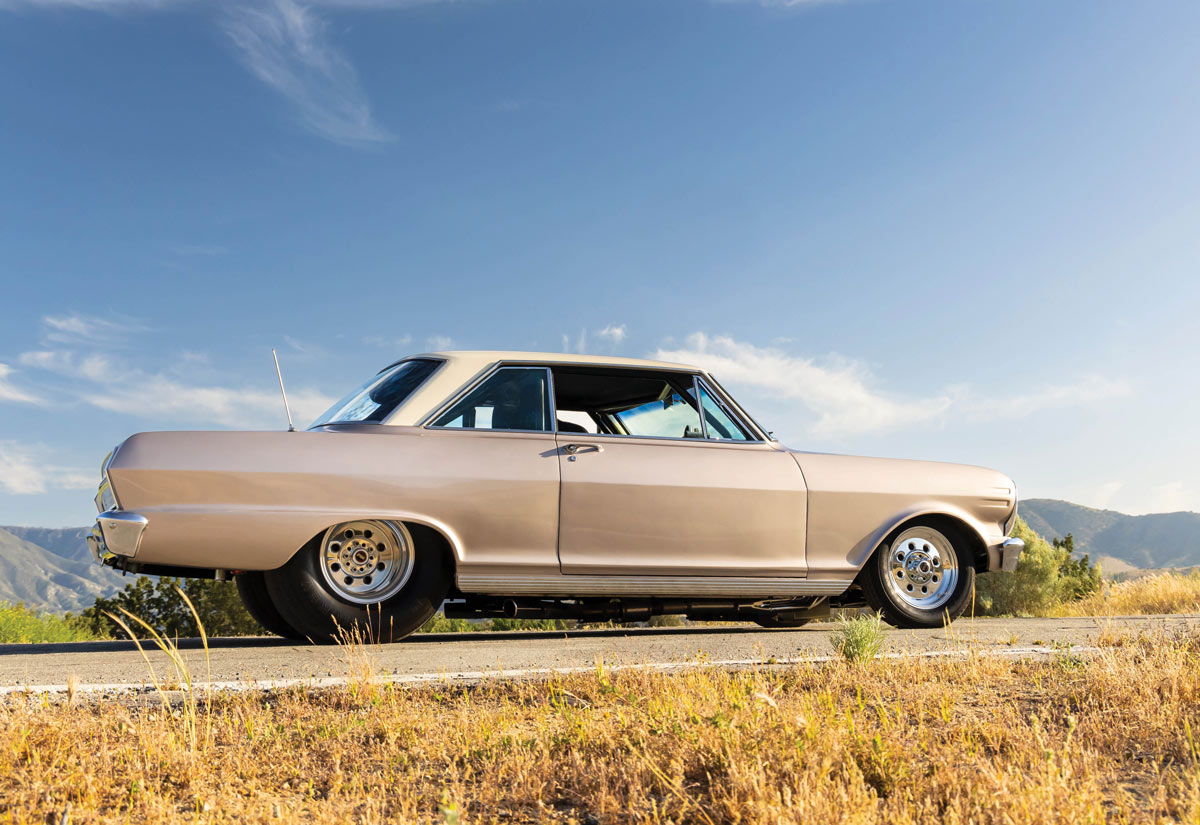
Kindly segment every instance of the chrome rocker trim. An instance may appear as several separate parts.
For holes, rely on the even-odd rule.
[[[148,524],[148,518],[137,513],[117,510],[108,510],[97,517],[87,541],[98,562],[102,563],[115,556],[134,558],[139,550],[142,536]]]
[[[479,573],[459,573],[457,583],[462,592],[501,595],[573,596],[599,595],[660,597],[675,596],[738,596],[781,597],[799,595],[835,595],[844,592],[850,584],[850,580],[815,580],[800,578],[701,576],[697,577],[655,576],[585,575],[576,574],[552,576],[540,575],[502,576]]]

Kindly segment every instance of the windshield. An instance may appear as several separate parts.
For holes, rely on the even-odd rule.
[[[380,373],[339,401],[314,421],[311,427],[338,422],[378,422],[384,419],[422,384],[441,362],[430,359],[414,359],[402,362]]]

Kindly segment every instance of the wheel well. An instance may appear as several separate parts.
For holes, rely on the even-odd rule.
[[[408,521],[401,522],[410,533],[417,548],[433,550],[442,555],[445,565],[451,571],[452,577],[456,569],[456,558],[450,542],[447,537],[435,528],[424,524]]]
[[[422,549],[433,549],[443,557],[444,562],[453,574],[456,569],[456,558],[449,539],[437,529],[421,523],[410,521],[394,519],[377,519],[381,521],[390,521],[401,524],[406,528],[411,535],[415,546]],[[318,543],[330,528],[337,525],[332,524],[317,533],[300,547],[296,552],[298,553],[311,546]]]
[[[925,525],[958,537],[967,547],[971,555],[972,564],[977,572],[986,572],[988,568],[988,557],[986,545],[975,529],[959,518],[944,514],[925,514],[911,518],[896,526],[876,549],[875,553],[886,543],[888,539],[904,530],[914,526]]]

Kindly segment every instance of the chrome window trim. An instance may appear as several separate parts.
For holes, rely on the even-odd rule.
[[[442,431],[482,432],[507,432],[529,434],[557,434],[557,421],[553,390],[553,376],[550,367],[538,362],[496,362],[475,379],[469,382],[464,389],[455,394],[449,402],[445,403],[423,419],[417,426],[426,429]],[[542,369],[546,374],[547,407],[549,411],[551,428],[542,430],[517,430],[494,428],[472,428],[439,426],[432,423],[438,418],[468,396],[473,391],[499,372],[505,369]]]
[[[747,412],[720,383],[713,374],[705,373],[704,376],[719,397],[725,404],[728,409],[737,411],[739,420],[744,424],[749,423],[752,431],[757,432],[760,439],[769,442],[774,442],[778,441]]]
[[[412,361],[429,361],[436,362],[436,366],[414,390],[409,397],[410,398],[437,375],[448,363],[448,359],[432,355],[414,355],[405,357],[386,366],[376,373],[377,377],[390,370],[404,363]],[[396,416],[410,399],[406,398],[395,407],[384,419],[377,421],[333,421],[320,424],[310,424],[304,431],[310,431],[317,427],[342,424],[386,425]]]
[[[701,439],[665,436],[645,436],[615,433],[569,433],[577,436],[635,439],[697,443],[718,443],[724,445],[759,445],[776,441],[751,417],[731,397],[711,374],[685,367],[603,364],[581,361],[556,361],[551,363],[535,360],[504,360],[493,363],[466,382],[443,403],[421,419],[416,425],[422,429],[453,430],[468,432],[502,432],[535,433],[548,431],[504,430],[481,428],[449,428],[432,426],[432,421],[448,410],[499,370],[508,367],[536,367],[544,369],[549,373],[548,388],[554,435],[558,433],[553,370],[557,366],[578,367],[601,370],[631,370],[685,374],[701,380],[725,411],[745,427],[755,437],[741,442],[724,439]],[[423,356],[415,356],[401,360],[413,360]],[[700,415],[702,426],[706,426],[701,411]],[[697,395],[697,408],[701,404]]]
[[[745,440],[717,438],[707,439],[724,443],[761,443],[764,439],[756,435],[752,427],[747,426],[747,422],[730,407],[703,376],[697,375],[697,382],[731,420],[742,428],[747,435]],[[697,400],[701,413],[702,422],[705,426],[705,431],[707,434],[707,426],[704,420],[702,399],[697,389]]]

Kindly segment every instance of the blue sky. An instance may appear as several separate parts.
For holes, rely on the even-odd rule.
[[[278,346],[295,407],[307,418],[393,358],[437,347],[543,349],[672,357],[709,366],[768,427],[794,448],[951,460],[994,466],[1014,476],[1026,496],[1051,496],[1133,512],[1200,509],[1200,361],[1196,317],[1200,304],[1200,3],[1079,0],[793,2],[438,0],[0,0],[0,524],[87,524],[101,457],[128,433],[148,429],[280,426],[270,347]]]

